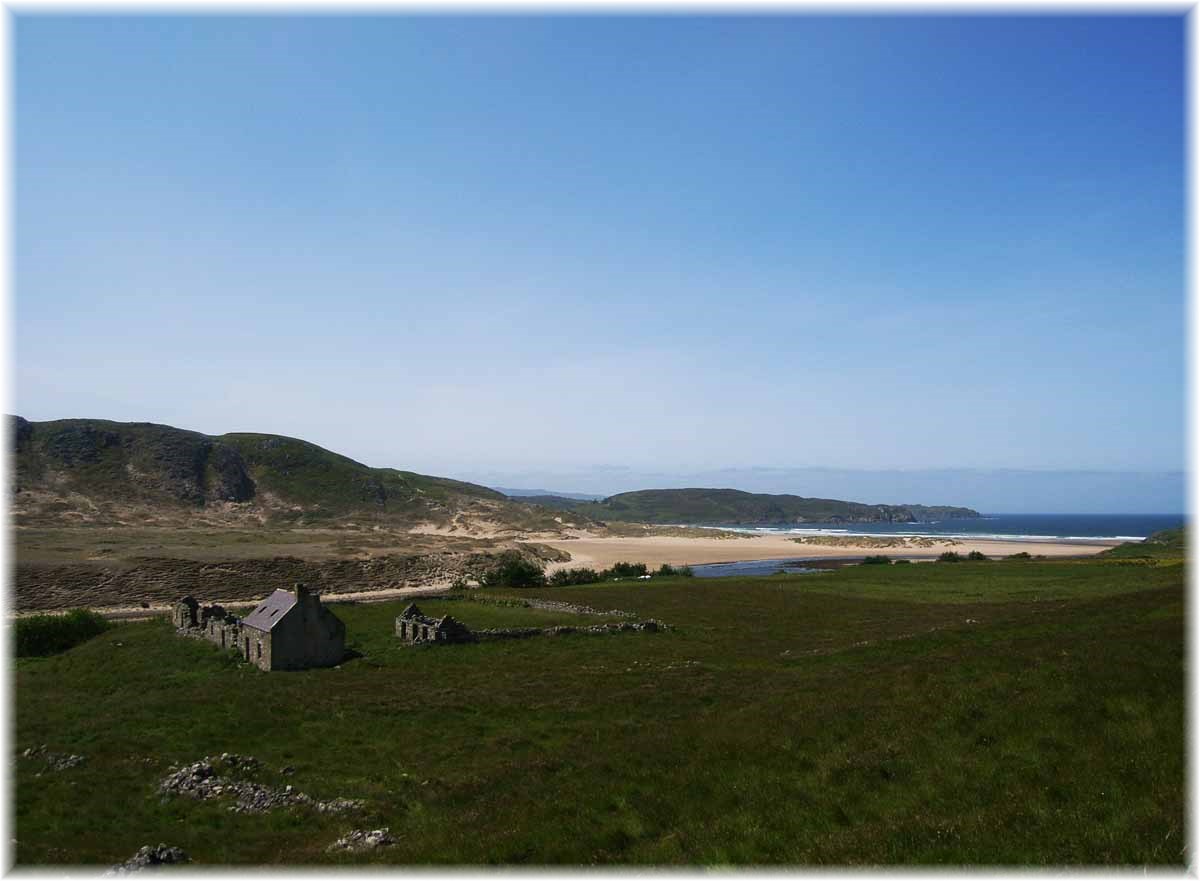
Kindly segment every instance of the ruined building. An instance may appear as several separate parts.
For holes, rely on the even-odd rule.
[[[476,642],[476,637],[465,625],[448,615],[438,619],[425,616],[415,604],[409,604],[395,620],[395,635],[408,644],[435,643],[457,643]]]
[[[319,595],[310,592],[301,584],[296,584],[293,590],[276,590],[247,616],[240,619],[216,605],[200,607],[194,598],[188,596],[176,603],[172,615],[173,625],[183,633],[204,638],[223,648],[236,649],[248,661],[265,670],[290,670],[336,665],[343,660],[345,648],[345,626],[332,612],[321,604]]]

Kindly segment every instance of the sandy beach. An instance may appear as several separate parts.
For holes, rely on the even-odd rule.
[[[933,559],[945,551],[954,551],[964,555],[977,550],[991,557],[1002,557],[1021,552],[1050,557],[1080,556],[1093,554],[1121,543],[1116,541],[1018,541],[987,539],[910,539],[886,546],[868,541],[858,544],[845,540],[831,544],[798,543],[785,536],[760,535],[743,538],[700,538],[656,535],[641,537],[607,537],[583,536],[572,539],[541,538],[542,543],[571,553],[571,562],[549,564],[548,571],[581,566],[606,568],[619,561],[642,562],[654,568],[666,563],[673,566],[769,559],[852,557],[879,554],[916,560]]]

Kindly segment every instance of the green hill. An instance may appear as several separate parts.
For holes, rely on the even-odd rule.
[[[221,511],[275,521],[318,522],[349,518],[404,522],[443,522],[469,508],[503,523],[527,525],[539,519],[554,523],[544,510],[508,500],[503,494],[478,485],[388,468],[373,468],[303,440],[267,434],[237,433],[213,436],[157,424],[84,419],[31,422],[18,416],[9,418],[13,448],[14,508],[19,522],[87,523]]]
[[[766,525],[810,523],[899,522],[922,522],[941,519],[979,517],[979,513],[969,508],[915,505],[876,505],[837,500],[753,493],[730,489],[691,488],[646,490],[618,494],[596,502],[586,502],[556,497],[540,496],[529,499],[545,506],[576,512],[598,520],[606,520],[703,525]]]
[[[1186,527],[1179,527],[1153,533],[1141,542],[1127,542],[1102,552],[1098,556],[1132,559],[1181,559],[1185,557],[1187,548]]]

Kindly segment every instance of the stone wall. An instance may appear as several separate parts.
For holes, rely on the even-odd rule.
[[[415,604],[409,604],[395,620],[394,634],[405,643],[411,645],[425,643],[466,643],[475,641],[475,636],[467,626],[448,615],[438,619],[423,615]]]
[[[492,640],[515,639],[546,635],[551,636],[576,634],[595,635],[625,632],[643,632],[652,633],[667,629],[667,625],[652,619],[647,621],[599,624],[581,627],[570,625],[562,625],[539,628],[534,627],[520,628],[495,628],[479,630],[474,632],[478,640]]]

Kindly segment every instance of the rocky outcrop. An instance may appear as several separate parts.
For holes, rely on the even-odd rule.
[[[254,497],[256,487],[248,472],[246,464],[237,451],[221,443],[213,443],[209,448],[202,479],[205,501],[210,502],[220,501],[237,502],[249,501]]]
[[[188,854],[178,847],[171,847],[161,843],[156,846],[147,845],[140,848],[132,858],[109,869],[104,875],[124,875],[164,865],[178,864],[191,861]]]

